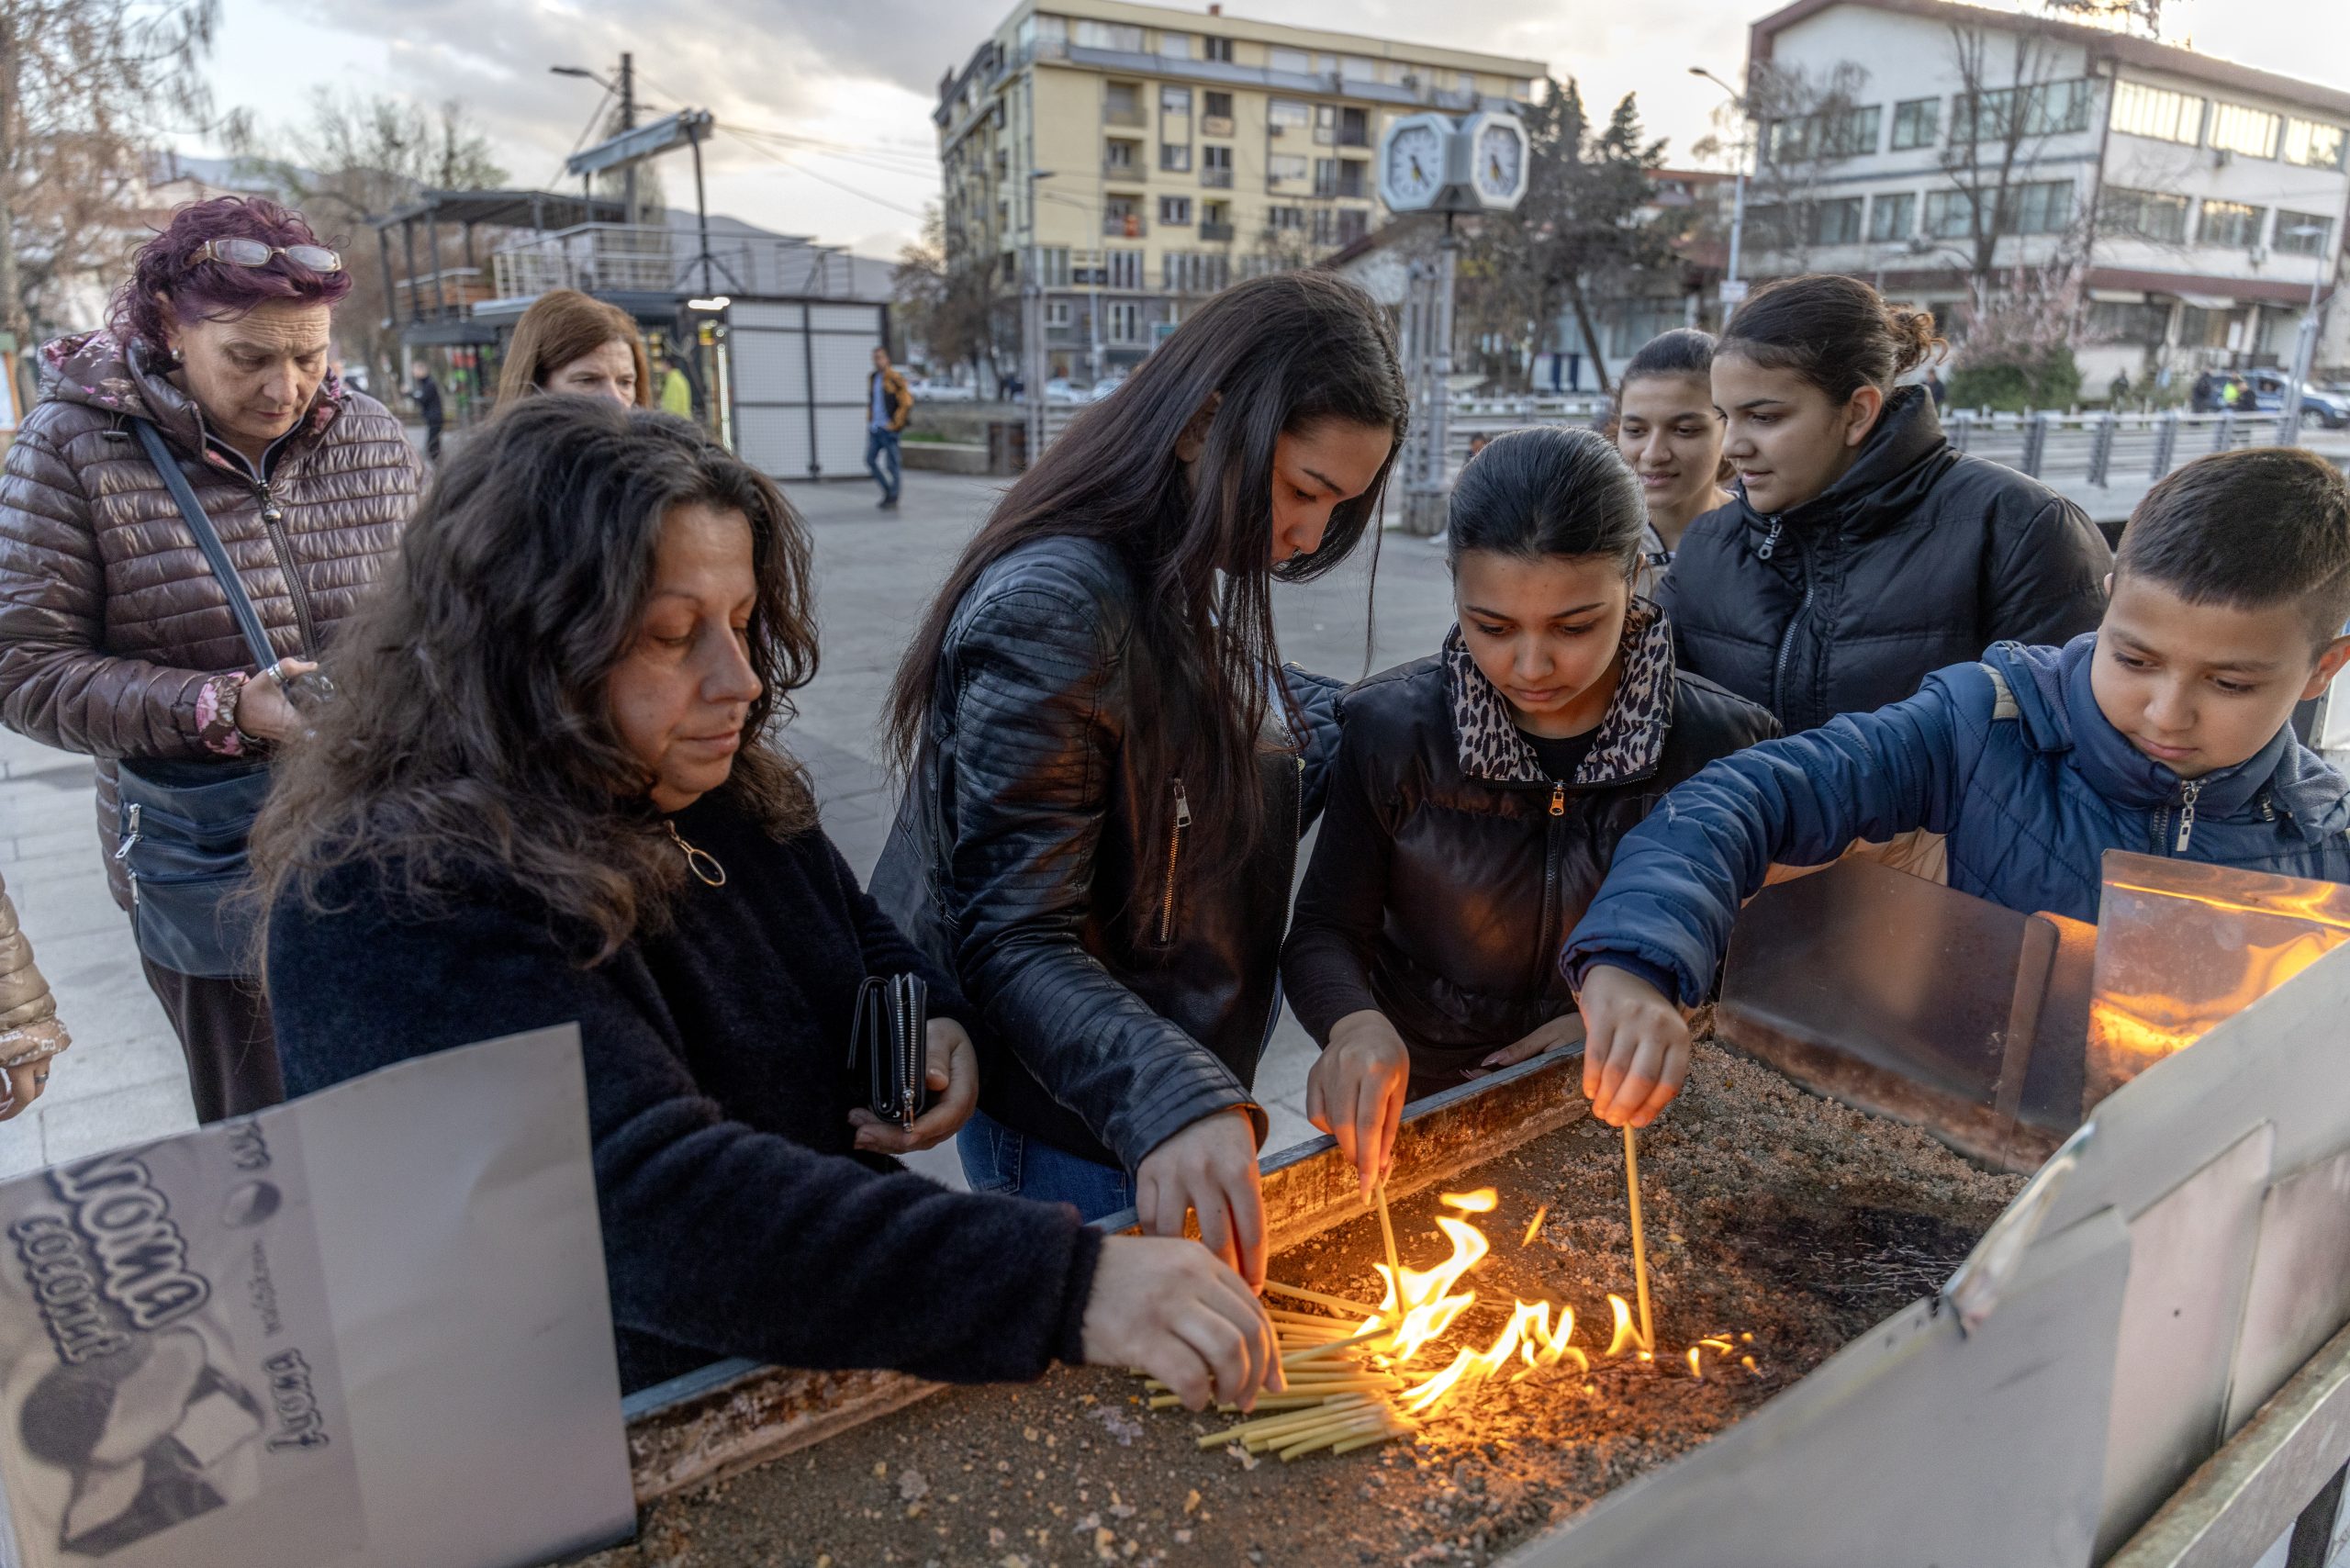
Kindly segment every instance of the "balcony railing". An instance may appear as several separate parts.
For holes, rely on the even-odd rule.
[[[1129,108],[1105,105],[1102,121],[1106,125],[1139,129],[1147,128],[1147,118],[1144,110],[1138,106]]]
[[[1144,169],[1142,164],[1130,159],[1105,157],[1102,166],[1103,175],[1113,178],[1132,182],[1144,179]]]
[[[1233,185],[1233,170],[1228,167],[1203,167],[1200,173],[1200,184],[1211,188],[1231,188]]]
[[[1233,118],[1225,116],[1203,116],[1201,121],[1201,133],[1207,137],[1230,138],[1236,134],[1236,126]]]
[[[398,280],[395,289],[397,308],[401,318],[409,320],[465,316],[472,306],[491,297],[488,279],[479,267],[460,267]]]
[[[1104,215],[1102,232],[1108,237],[1139,238],[1147,232],[1147,225],[1143,214],[1138,212],[1120,213],[1112,212]]]
[[[1197,232],[1202,241],[1212,242],[1228,242],[1235,239],[1235,226],[1227,221],[1213,221],[1203,220],[1199,224]]]

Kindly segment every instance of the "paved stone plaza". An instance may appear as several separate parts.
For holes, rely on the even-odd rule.
[[[57,1063],[48,1092],[25,1114],[0,1126],[0,1176],[175,1131],[194,1123],[179,1047],[140,972],[127,922],[106,891],[95,818],[91,762],[0,731],[0,868],[75,1044]],[[908,472],[899,513],[877,512],[870,483],[843,481],[789,489],[812,527],[824,655],[817,679],[796,698],[799,711],[784,736],[817,779],[826,827],[861,876],[871,872],[894,811],[894,786],[879,764],[877,715],[903,644],[959,547],[981,520],[1002,482]],[[1369,548],[1319,585],[1275,589],[1284,657],[1345,678],[1364,673]],[[1374,668],[1433,651],[1451,617],[1440,550],[1392,532],[1381,543]],[[1304,1082],[1313,1047],[1286,1014],[1261,1070],[1257,1090],[1274,1115],[1272,1148],[1312,1136],[1303,1115]],[[941,1180],[961,1183],[950,1145],[914,1162]]]

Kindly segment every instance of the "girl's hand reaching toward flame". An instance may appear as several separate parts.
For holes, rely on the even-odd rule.
[[[1308,1121],[1336,1139],[1342,1158],[1356,1169],[1366,1203],[1392,1159],[1408,1092],[1410,1066],[1405,1044],[1387,1019],[1376,1010],[1362,1010],[1339,1019],[1331,1029],[1328,1044],[1309,1072],[1305,1105]]]

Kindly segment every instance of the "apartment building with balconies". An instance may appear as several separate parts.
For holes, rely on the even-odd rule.
[[[1238,278],[1313,260],[1354,241],[1382,221],[1373,158],[1389,118],[1430,108],[1460,113],[1529,99],[1543,62],[1245,19],[1111,0],[1023,0],[959,69],[944,76],[934,114],[942,167],[943,211],[950,248],[992,258],[1007,287],[1033,279],[1043,291],[1041,316],[1051,375],[1097,377],[1136,364],[1192,304]]]
[[[1749,186],[1744,271],[1752,278],[1801,270],[1835,270],[1874,278],[1889,296],[1928,305],[1954,325],[1988,244],[1996,288],[2032,287],[2039,270],[2069,263],[2087,298],[2076,355],[2092,398],[2121,373],[2137,386],[2215,365],[2289,364],[2312,290],[2329,301],[2342,260],[2344,217],[2350,208],[2350,94],[2110,30],[1939,0],[1798,0],[1752,24],[1749,78],[1832,87],[1811,114],[1785,114],[1756,125],[1756,173]],[[2343,363],[2340,319],[2317,361]]]

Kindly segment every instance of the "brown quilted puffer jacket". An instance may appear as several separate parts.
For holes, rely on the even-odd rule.
[[[0,475],[0,723],[50,745],[97,757],[99,832],[116,902],[129,908],[128,879],[117,861],[116,757],[207,759],[196,714],[196,694],[210,676],[253,668],[223,589],[125,417],[139,414],[157,423],[230,554],[280,656],[315,656],[375,578],[417,503],[421,467],[398,421],[375,401],[327,377],[305,419],[270,450],[261,473],[207,432],[195,401],[104,332],[53,342],[43,350],[43,399],[24,420]]]

